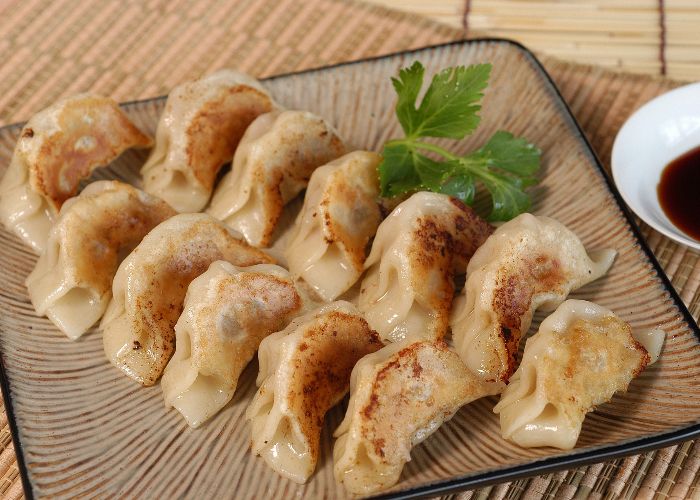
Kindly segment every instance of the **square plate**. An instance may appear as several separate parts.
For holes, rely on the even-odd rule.
[[[483,103],[481,126],[473,136],[449,147],[464,153],[501,128],[528,138],[545,152],[541,184],[534,189],[533,212],[553,216],[575,231],[589,249],[613,247],[620,253],[609,275],[573,294],[607,306],[636,328],[662,327],[668,335],[661,359],[633,382],[629,390],[587,417],[576,449],[566,452],[550,449],[523,449],[501,439],[497,417],[491,412],[496,398],[485,398],[463,408],[423,444],[415,448],[398,485],[386,494],[398,497],[434,495],[561,469],[668,445],[700,435],[700,332],[653,256],[552,81],[531,53],[521,46],[504,40],[476,40],[451,44],[271,78],[263,82],[283,106],[315,112],[330,120],[353,147],[379,151],[384,141],[401,133],[394,115],[395,95],[389,77],[416,59],[422,61],[430,73],[449,65],[493,62],[491,82]],[[245,370],[233,401],[202,429],[190,430],[176,411],[164,409],[160,387],[141,388],[112,367],[104,357],[100,332],[93,330],[76,342],[69,341],[44,318],[36,318],[23,284],[37,258],[9,232],[1,230],[0,350],[2,362],[2,389],[27,497],[133,497],[170,498],[277,497],[342,498],[345,493],[332,476],[332,432],[343,416],[342,404],[329,413],[322,438],[322,452],[317,471],[305,486],[283,479],[249,453],[249,429],[242,416],[255,390],[256,362]],[[128,152],[107,168],[96,171],[95,178],[118,178],[135,182],[145,153]],[[125,109],[138,125],[153,133],[165,100],[160,99],[124,104]],[[8,166],[20,125],[0,129],[0,175]],[[533,326],[534,332],[543,316],[538,314]]]

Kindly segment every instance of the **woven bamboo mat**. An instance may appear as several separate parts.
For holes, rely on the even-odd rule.
[[[374,5],[331,0],[251,0],[229,1],[205,0],[55,0],[50,3],[40,0],[5,0],[0,6],[0,125],[22,120],[63,95],[89,90],[113,96],[118,100],[131,100],[162,94],[177,83],[223,67],[234,67],[262,76],[402,50],[462,38],[463,32],[418,16],[399,13]],[[459,498],[677,498],[700,497],[700,444],[690,443],[615,461],[464,493]],[[642,103],[677,84],[669,80],[608,72],[601,68],[576,65],[545,58],[545,63],[604,162],[608,164],[613,137],[627,116]],[[700,254],[679,246],[645,226],[643,233],[696,319],[700,313]],[[22,498],[22,492],[5,413],[0,411],[0,493],[5,498]]]
[[[651,74],[663,74],[675,79],[692,80],[700,79],[700,37],[700,2],[694,0],[370,0],[383,5],[419,13],[458,28],[468,26],[472,33],[516,39],[531,48],[546,54],[578,62],[595,64],[626,71]]]

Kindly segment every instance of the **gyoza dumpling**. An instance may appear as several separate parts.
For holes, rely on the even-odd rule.
[[[359,361],[352,372],[350,399],[345,418],[334,434],[337,439],[333,450],[335,478],[354,494],[368,495],[396,484],[406,462],[410,460],[411,449],[431,435],[462,406],[481,397],[496,394],[503,388],[501,383],[487,383],[471,373],[464,365],[457,354],[449,349],[442,341],[423,340],[415,342],[406,341],[391,344]]]
[[[499,227],[476,252],[469,263],[464,291],[455,301],[451,319],[452,335],[457,351],[470,369],[488,380],[501,380],[506,382],[515,369],[515,358],[521,338],[529,329],[534,311],[539,308],[551,310],[564,301],[570,292],[604,275],[611,266],[616,254],[614,250],[605,250],[589,255],[576,235],[556,220],[547,217],[523,214]]]
[[[237,237],[219,221],[205,214],[180,214],[169,219],[154,228],[119,266],[113,282],[113,296],[101,323],[105,353],[109,361],[131,378],[145,386],[153,385],[160,376],[175,348],[175,325],[182,311],[187,288],[192,280],[206,271],[211,263],[218,260],[226,260],[238,266],[248,266],[261,263],[273,263],[270,257]]]
[[[315,170],[310,179],[302,209],[296,221],[286,252],[289,269],[295,278],[301,278],[308,284],[326,301],[332,301],[353,286],[362,274],[368,242],[374,235],[381,220],[381,212],[378,202],[379,192],[377,167],[382,158],[377,154],[365,151],[355,151]]]
[[[117,181],[99,181],[90,184],[76,197],[69,200],[62,207],[55,224],[51,229],[46,248],[39,258],[35,267],[26,282],[30,298],[37,314],[46,316],[71,339],[77,339],[101,318],[111,297],[112,281],[122,257],[130,252],[152,228],[176,213],[166,203],[131,186]]]
[[[258,117],[247,130],[233,158],[232,169],[221,181],[215,192],[207,212],[243,234],[250,244],[261,247],[269,247],[273,232],[285,204],[294,198],[306,186],[313,171],[318,167],[344,154],[345,148],[335,129],[322,118],[311,113],[302,111],[276,111]]]
[[[157,129],[155,147],[141,171],[145,190],[162,198],[180,212],[195,212],[203,209],[210,198],[217,174],[222,165],[230,161],[246,129],[257,116],[270,111],[276,107],[272,99],[258,81],[248,75],[230,70],[221,70],[198,80],[185,83],[173,89],[169,96]]]
[[[446,334],[454,291],[454,270],[466,268],[466,262],[491,233],[492,228],[471,209],[456,199],[443,194],[419,192],[397,206],[379,226],[369,255],[365,263],[367,274],[362,283],[359,301],[359,307],[372,327],[377,330],[383,340],[395,342],[407,338],[440,339]]]
[[[175,326],[176,338],[176,349],[162,376],[161,385],[166,406],[173,406],[180,412],[191,427],[197,427],[214,415],[230,401],[234,394],[240,374],[254,355],[260,343],[266,336],[283,328],[303,310],[304,302],[287,271],[276,265],[262,264],[240,269],[225,261],[215,261],[206,272],[190,282],[184,304],[184,310]]]
[[[568,450],[575,446],[586,414],[602,403],[609,401],[615,392],[626,390],[632,379],[658,358],[664,339],[664,332],[657,330],[637,336],[632,333],[630,325],[605,308],[586,301],[568,300],[561,304],[556,311],[543,321],[538,332],[526,341],[522,362],[510,381],[494,410],[500,417],[502,437],[524,447],[550,446]]]
[[[115,101],[105,97],[87,94],[80,94],[60,101],[34,115],[23,128],[12,157],[11,163],[0,184],[0,217],[4,225],[39,253],[43,250],[52,225],[63,203],[78,193],[79,183],[90,175],[95,168],[106,165],[114,160],[126,149],[149,147],[152,141],[131,122]]]
[[[381,348],[381,342],[353,305],[340,301],[326,305],[295,320],[284,330],[266,337],[259,346],[259,371],[257,382],[259,389],[246,413],[246,418],[251,421],[252,452],[263,457],[267,464],[281,475],[300,483],[305,482],[314,471],[319,453],[321,429],[326,412],[343,398],[349,388],[351,370],[360,358]]]

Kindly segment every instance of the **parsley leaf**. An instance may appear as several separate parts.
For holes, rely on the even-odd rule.
[[[524,139],[514,137],[511,133],[504,131],[497,131],[483,147],[468,156],[481,159],[490,167],[495,167],[520,177],[526,187],[538,183],[535,173],[539,170],[541,153],[538,148]]]
[[[476,190],[474,178],[470,173],[462,173],[459,175],[450,175],[442,184],[437,192],[449,195],[459,199],[469,205],[473,203]]]
[[[485,64],[464,67],[448,68],[435,75],[420,104],[416,102],[422,87],[425,70],[419,62],[400,70],[398,78],[391,78],[398,97],[396,113],[406,137],[389,141],[384,145],[383,160],[379,167],[381,194],[390,197],[423,189],[455,196],[468,204],[473,204],[477,181],[491,193],[493,204],[488,220],[508,220],[527,210],[531,199],[524,189],[539,182],[536,175],[540,165],[540,150],[522,138],[518,138],[505,131],[497,131],[484,146],[464,156],[458,156],[437,145],[419,140],[424,137],[438,137],[461,139],[474,130],[479,122],[480,101],[489,78],[491,65]],[[440,161],[435,156],[443,157]]]
[[[498,173],[491,173],[490,175],[480,177],[480,181],[484,184],[489,191],[492,197],[493,207],[491,213],[487,216],[487,220],[492,221],[507,221],[528,210],[531,204],[530,197],[523,190],[522,184],[518,178],[509,177]]]
[[[410,67],[399,70],[399,78],[392,78],[392,82],[395,90],[398,95],[398,101],[396,107],[397,117],[406,135],[413,136],[421,120],[415,106],[417,98],[423,83],[423,79],[425,70],[421,63],[417,61]]]
[[[457,160],[461,168],[482,182],[492,196],[493,208],[487,218],[491,221],[509,220],[529,209],[530,205],[530,196],[524,192],[524,188],[539,182],[534,175],[539,168],[540,158],[540,151],[533,145],[521,138],[517,138],[508,132],[498,130],[484,146],[472,153]]]
[[[483,64],[466,67],[461,66],[446,69],[435,75],[422,100],[420,106],[416,107],[416,101],[422,85],[425,69],[417,60],[411,67],[400,70],[398,78],[391,78],[399,98],[396,109],[398,119],[407,137],[443,137],[459,139],[470,133],[478,126],[480,118],[477,114],[481,107],[478,103],[483,96],[482,92],[487,86],[491,68],[491,64]]]
[[[392,144],[388,143],[384,145],[383,156],[383,161],[379,166],[381,196],[392,197],[416,190],[416,186],[421,186],[421,180],[415,167],[416,164],[414,151],[410,149],[408,145],[400,143]]]

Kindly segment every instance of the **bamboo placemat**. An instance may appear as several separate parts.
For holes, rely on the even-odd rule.
[[[582,63],[590,63],[620,70],[651,74],[663,74],[675,79],[692,80],[700,79],[700,3],[696,0],[378,0],[370,0],[375,3],[419,13],[458,28],[468,26],[472,33],[516,39],[531,48],[546,54]]]
[[[0,3],[0,119],[0,125],[23,120],[61,96],[88,90],[110,95],[119,100],[139,99],[165,93],[176,84],[222,67],[235,67],[259,76],[263,76],[370,56],[462,38],[463,32],[414,15],[398,13],[379,6],[333,0],[253,0],[229,1],[205,0],[105,0],[86,2],[79,0],[7,0]],[[615,497],[700,498],[700,445],[691,442],[655,452],[465,493],[459,498],[610,498]],[[608,165],[613,136],[629,114],[648,99],[676,85],[673,81],[608,72],[600,68],[583,66],[545,59],[545,63],[603,161]],[[643,233],[696,319],[700,313],[700,254],[673,243],[646,226]],[[22,492],[5,413],[0,411],[0,493],[5,498],[21,498]]]

